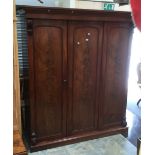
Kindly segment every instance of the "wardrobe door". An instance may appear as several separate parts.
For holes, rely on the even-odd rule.
[[[114,23],[110,22],[105,24],[104,29],[104,45],[103,50],[102,65],[100,87],[100,104],[99,108],[100,112],[99,117],[99,125],[100,129],[113,127],[118,126],[116,127],[126,126],[126,120],[125,116],[126,114],[127,94],[128,72],[129,65],[130,49],[130,38],[132,33],[131,32],[131,25],[127,23]]]
[[[98,113],[98,106],[97,102],[98,98],[97,99],[98,93],[98,84],[100,60],[101,56],[100,54],[102,45],[102,23],[98,22],[83,22],[69,22],[68,37],[69,40],[68,45],[68,50],[69,54],[68,55],[69,77],[69,81],[68,85],[69,89],[69,94],[68,125],[67,127],[68,131],[68,135],[79,134],[89,132],[97,129]]]
[[[50,139],[54,139],[66,136],[66,105],[64,92],[65,90],[65,84],[64,86],[63,81],[66,77],[65,71],[66,73],[66,52],[67,52],[66,48],[67,40],[66,42],[67,32],[67,25],[65,21],[51,20],[29,20],[28,25],[29,56],[30,64],[30,106],[31,136],[31,140],[34,144],[37,142]],[[32,29],[29,28],[32,27]]]

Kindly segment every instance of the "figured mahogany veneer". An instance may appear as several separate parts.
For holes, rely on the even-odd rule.
[[[92,10],[34,7],[23,7],[26,12],[27,23],[28,45],[30,71],[29,74],[29,101],[26,116],[26,130],[28,141],[31,151],[39,150],[51,147],[54,147],[108,135],[120,133],[127,135],[126,118],[127,86],[130,51],[130,46],[132,35],[133,26],[131,13],[125,12],[107,12],[100,10]]]

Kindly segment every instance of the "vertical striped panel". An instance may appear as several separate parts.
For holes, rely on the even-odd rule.
[[[19,71],[20,77],[22,77],[27,76],[28,72],[28,67],[29,69],[28,62],[28,53],[27,42],[27,38],[26,23],[25,14],[24,12],[20,10],[21,11],[17,11],[16,15],[17,21],[17,32],[18,48],[18,53],[19,67]]]

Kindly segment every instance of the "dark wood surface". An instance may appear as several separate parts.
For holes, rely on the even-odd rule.
[[[27,151],[24,144],[21,136],[18,130],[14,130],[13,133],[13,155],[28,155],[27,152]]]
[[[100,84],[101,84],[100,89],[100,93],[105,92],[104,93],[104,95],[100,94],[100,115],[104,116],[100,118],[99,123],[100,128],[103,128],[111,126],[120,125],[126,126],[125,114],[127,99],[127,90],[128,76],[129,56],[130,56],[129,45],[130,38],[126,36],[130,36],[130,24],[128,23],[114,23],[110,22],[105,24],[104,31],[105,40],[104,50],[107,52],[103,54],[106,56],[106,60],[102,56],[103,60],[102,62],[106,61],[106,64],[104,62],[102,65],[102,72]]]
[[[125,113],[126,109],[127,87],[127,82],[130,51],[130,42],[132,35],[132,30],[133,26],[130,13],[116,12],[106,12],[102,11],[69,9],[51,8],[49,12],[48,8],[33,7],[27,8],[26,6],[28,39],[29,61],[30,68],[29,73],[29,102],[27,108],[26,123],[28,132],[29,146],[34,151],[46,148],[72,143],[97,137],[119,133],[126,134],[127,132]]]
[[[57,19],[65,20],[69,20],[88,21],[112,21],[119,22],[117,21],[126,22],[132,22],[131,19],[131,12],[117,11],[110,11],[90,9],[86,9],[70,8],[49,7],[32,6],[17,6],[17,9],[23,9],[27,12],[26,13],[27,18],[40,19],[54,19],[59,20]]]
[[[36,151],[45,149],[52,148],[65,145],[71,144],[79,142],[93,139],[107,136],[111,135],[118,134],[118,133],[124,135],[126,138],[128,133],[128,128],[126,127],[114,127],[116,128],[112,128],[107,130],[97,131],[93,131],[82,134],[78,134],[71,136],[65,137],[61,139],[54,140],[44,141],[41,142],[36,144],[37,145],[31,145],[30,148],[31,152],[35,152]]]
[[[67,26],[65,21],[48,21],[35,20],[33,23],[33,46],[29,47],[34,49],[34,53],[29,53],[29,57],[33,57],[33,65],[30,64],[30,70],[33,70],[33,74],[34,78],[33,81],[33,85],[30,85],[30,89],[33,89],[34,92],[32,97],[33,97],[34,102],[30,103],[33,108],[31,110],[31,114],[34,118],[31,123],[33,126],[33,130],[31,130],[32,142],[34,142],[47,139],[51,137],[54,138],[65,136],[66,131],[65,115],[66,117],[65,103],[63,97],[63,81],[65,77],[63,75],[63,64],[64,60],[63,60],[66,48],[67,31],[66,26]]]
[[[98,69],[100,64],[98,60],[100,56],[101,52],[102,34],[102,23],[98,22],[69,22],[69,32],[68,38],[69,42],[68,47],[69,47],[68,51],[68,55],[69,65],[68,63],[69,71],[69,110],[68,135],[81,132],[82,133],[86,131],[95,130],[97,129],[98,119],[98,114],[97,93]]]

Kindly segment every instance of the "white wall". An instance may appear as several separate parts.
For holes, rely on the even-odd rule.
[[[119,11],[126,11],[131,12],[131,6],[129,5],[119,6],[119,4],[116,4],[114,10]]]
[[[16,0],[16,5],[24,5],[37,6],[41,6],[54,7],[52,6],[61,7],[69,7],[74,8],[75,6],[75,4],[76,0],[41,0],[45,3],[41,3],[37,0]]]
[[[41,3],[37,0],[16,0],[16,5],[25,5],[38,6],[42,6],[55,7],[53,6],[60,7],[76,8],[89,9],[97,9],[102,10],[103,8],[103,3],[101,2],[84,1],[76,0],[42,0],[44,3],[43,4]],[[121,11],[131,11],[131,9],[129,5],[121,6],[120,7],[117,3],[114,10]]]
[[[68,8],[75,8],[75,4],[76,0],[61,0],[62,2],[62,6]]]
[[[50,7],[55,6],[62,6],[64,1],[65,0],[41,0],[45,3],[41,3],[37,0],[16,0],[16,5],[24,5],[39,6],[46,6]]]
[[[86,1],[81,1],[77,0],[79,1],[76,0],[76,6],[77,8],[88,9],[97,9],[102,10],[102,5],[103,3],[102,2],[98,2]]]

